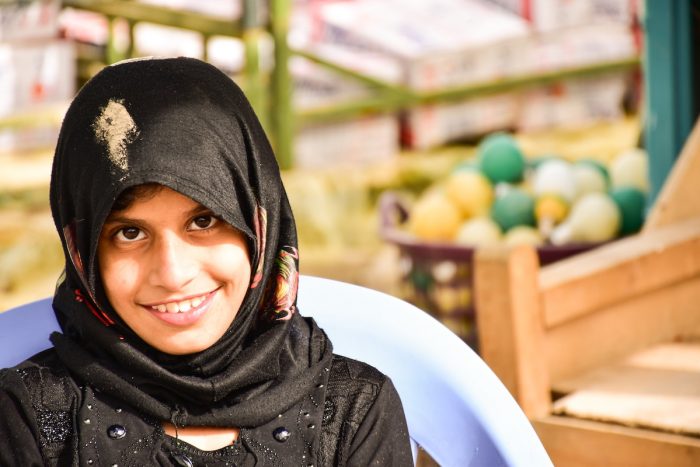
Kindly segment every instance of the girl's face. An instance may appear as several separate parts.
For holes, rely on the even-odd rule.
[[[98,249],[99,269],[108,300],[124,322],[146,342],[160,351],[178,355],[194,353],[208,348],[222,336],[232,323],[249,287],[251,270],[249,253],[244,235],[232,226],[214,216],[210,210],[189,198],[163,186],[151,194],[136,200],[124,210],[112,212],[105,223],[99,241]]]

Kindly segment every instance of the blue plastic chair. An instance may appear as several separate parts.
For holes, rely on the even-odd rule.
[[[529,421],[499,379],[470,348],[440,323],[419,309],[397,298],[364,287],[303,275],[300,280],[298,305],[302,314],[313,317],[332,339],[336,353],[367,362],[391,377],[402,400],[412,440],[442,466],[482,466],[486,467],[509,466],[538,467],[552,464]],[[0,314],[0,367],[12,366],[51,345],[47,336],[58,327],[48,298]]]

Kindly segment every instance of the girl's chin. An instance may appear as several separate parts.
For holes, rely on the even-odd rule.
[[[165,353],[173,355],[187,355],[197,353],[207,349],[211,345],[202,345],[202,341],[198,341],[192,345],[187,345],[187,343],[178,342],[171,345],[167,345],[155,346],[159,350]]]

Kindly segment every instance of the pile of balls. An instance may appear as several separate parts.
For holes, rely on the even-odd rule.
[[[648,188],[648,164],[646,152],[637,148],[629,149],[605,164],[593,158],[570,161],[555,155],[543,155],[526,159],[517,142],[510,134],[498,132],[487,136],[478,145],[476,158],[459,164],[444,178],[432,185],[419,196],[411,208],[407,228],[417,239],[433,242],[450,242],[470,246],[504,243],[511,245],[527,243],[536,246],[603,242],[636,232],[643,226]]]

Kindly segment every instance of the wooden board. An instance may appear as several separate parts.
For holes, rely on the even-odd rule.
[[[656,467],[664,466],[685,467],[695,467],[700,465],[700,440],[692,437],[662,433],[651,431],[565,417],[552,416],[534,420],[533,424],[554,464],[558,467]]]
[[[602,308],[687,279],[700,274],[700,217],[640,235],[617,241],[599,248],[541,268],[539,284],[541,290],[545,326],[549,328],[577,318]]]
[[[600,368],[559,385],[558,389],[572,393],[554,403],[553,413],[562,415],[615,423],[633,427],[650,428],[662,431],[700,436],[700,342],[679,342],[658,345],[632,355],[615,364]]]
[[[549,330],[545,336],[545,349],[551,381],[556,382],[603,365],[610,364],[632,353],[662,342],[671,341],[700,326],[700,277],[693,278],[646,294],[640,295],[621,303],[597,311]]]
[[[643,228],[645,232],[695,217],[700,217],[700,205],[697,201],[700,197],[700,151],[700,119],[695,125],[662,188],[653,207],[649,212]]]
[[[538,269],[537,255],[532,247],[522,246],[514,248],[483,248],[476,251],[475,266],[476,309],[480,311],[478,317],[478,329],[481,355],[509,390],[529,417],[540,416],[549,412],[551,401],[549,393],[550,384],[545,365],[540,304],[536,284]]]

